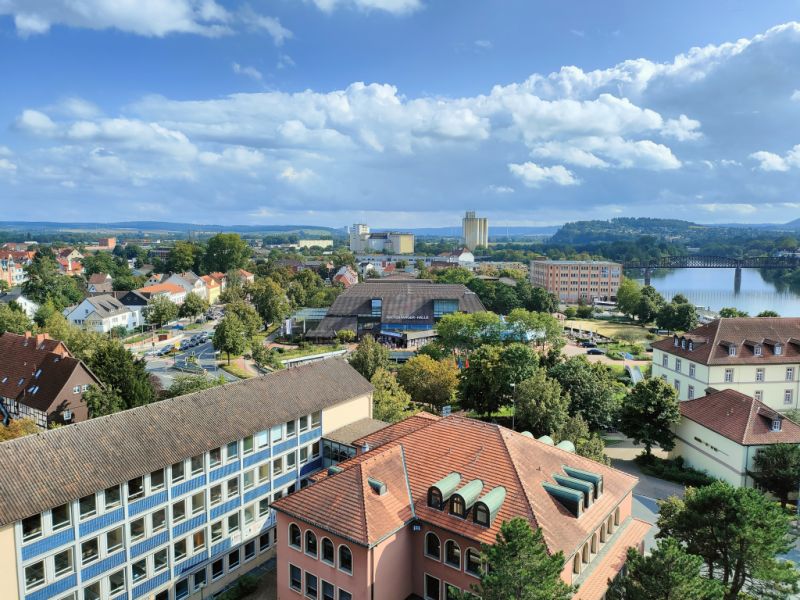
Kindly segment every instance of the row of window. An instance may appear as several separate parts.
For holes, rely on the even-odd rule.
[[[442,559],[441,544],[439,537],[434,532],[428,532],[425,537],[425,543],[424,552],[426,557],[438,561],[443,561],[447,565],[459,570],[461,570],[462,566],[461,547],[453,540],[446,540],[444,555]],[[483,567],[479,551],[474,548],[467,548],[464,557],[464,561],[463,568],[465,572],[476,577],[481,578]]]
[[[425,600],[460,600],[463,598],[478,600],[477,596],[467,590],[461,591],[457,586],[442,581],[438,578],[432,575],[426,573],[424,577],[424,596]]]
[[[341,544],[338,549],[338,561],[334,544],[328,537],[323,537],[319,545],[316,534],[311,530],[306,530],[304,537],[300,528],[296,523],[291,523],[288,532],[288,540],[291,547],[315,559],[319,558],[323,562],[334,568],[338,568],[342,572],[349,574],[353,573],[352,553],[348,546]]]
[[[305,572],[305,578],[302,570],[297,565],[289,564],[289,582],[290,588],[298,593],[303,595],[307,598],[314,600],[352,600],[352,594],[340,588],[338,589],[331,583],[323,579],[319,579],[315,574],[309,572]]]
[[[724,372],[724,382],[729,383],[734,381],[734,368],[726,368]],[[755,382],[761,382],[765,381],[765,368],[756,368],[755,373]],[[795,367],[786,367],[784,381],[794,381]],[[675,365],[674,370],[679,373],[682,372],[682,362],[680,358],[675,358]],[[688,374],[691,377],[695,377],[696,371],[696,365],[693,363],[689,363]],[[669,369],[669,355],[665,354],[662,357],[662,366]]]

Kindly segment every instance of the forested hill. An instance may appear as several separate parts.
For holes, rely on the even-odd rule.
[[[699,230],[707,229],[711,226],[700,225],[687,221],[672,219],[640,218],[617,218],[606,221],[598,220],[572,222],[565,224],[549,241],[554,244],[563,244],[578,245],[602,242],[610,242],[635,239],[640,236],[651,236],[661,239],[678,239],[688,237],[690,233],[695,233]]]

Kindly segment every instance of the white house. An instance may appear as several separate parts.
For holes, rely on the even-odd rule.
[[[23,310],[28,317],[32,319],[39,307],[39,305],[25,297],[19,288],[15,288],[8,292],[4,293],[0,293],[0,303],[7,304],[14,302]]]
[[[162,281],[162,283],[174,284],[182,287],[186,293],[194,293],[204,300],[209,301],[209,297],[208,288],[205,282],[201,277],[190,271],[187,272],[171,274],[168,278]]]
[[[130,309],[119,300],[108,294],[103,294],[84,299],[78,306],[65,309],[65,316],[69,322],[88,330],[105,333],[117,327],[124,327],[129,330],[141,326],[141,313]]]

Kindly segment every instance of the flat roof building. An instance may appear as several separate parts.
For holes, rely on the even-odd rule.
[[[532,285],[545,289],[549,292],[555,294],[561,302],[574,303],[582,301],[589,303],[595,300],[610,300],[615,299],[622,278],[622,264],[609,261],[579,261],[573,260],[555,261],[543,259],[530,261],[530,280]]]
[[[488,247],[488,219],[484,217],[476,217],[475,211],[467,211],[464,218],[462,218],[462,240],[466,248],[473,252],[478,247]]]

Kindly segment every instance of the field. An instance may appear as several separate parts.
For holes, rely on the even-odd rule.
[[[607,320],[591,319],[564,320],[564,326],[585,331],[591,331],[612,338],[623,339],[627,341],[642,342],[647,341],[647,336],[649,332],[646,328],[633,324]]]

